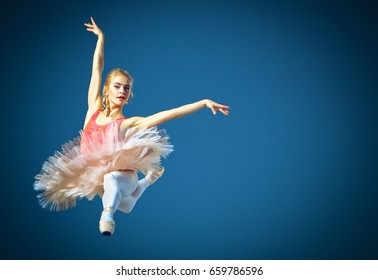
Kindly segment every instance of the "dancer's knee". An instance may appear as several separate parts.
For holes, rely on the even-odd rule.
[[[130,213],[133,209],[135,205],[136,201],[134,197],[133,196],[129,196],[121,199],[121,202],[119,206],[118,210],[123,212],[126,213]]]
[[[131,213],[131,212],[133,208],[134,207],[124,207],[117,209],[122,212],[127,214]]]

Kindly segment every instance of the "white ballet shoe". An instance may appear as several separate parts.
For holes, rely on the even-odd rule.
[[[164,167],[161,167],[157,170],[153,170],[153,169],[148,171],[146,177],[149,183],[149,185],[151,185],[157,181],[163,174],[165,170]]]
[[[109,236],[113,235],[115,228],[115,224],[114,220],[106,221],[104,221],[100,219],[99,224],[99,229],[102,235],[107,236]],[[114,212],[113,208],[109,207],[108,207],[104,209],[103,212],[107,212],[111,214],[111,217],[114,213]]]

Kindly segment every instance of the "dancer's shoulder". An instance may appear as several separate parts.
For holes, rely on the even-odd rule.
[[[102,110],[98,110],[98,109],[96,110],[88,110],[85,118],[84,127],[84,129],[91,120],[92,120],[92,121],[97,119],[98,115],[100,114]]]
[[[120,126],[121,131],[122,129],[133,128],[137,127],[138,123],[142,120],[144,119],[144,117],[136,116],[132,116],[134,117],[127,118],[123,120]]]

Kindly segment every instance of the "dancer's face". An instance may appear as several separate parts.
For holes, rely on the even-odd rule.
[[[130,97],[131,91],[131,86],[130,81],[127,76],[121,75],[117,75],[119,76],[114,77],[109,86],[107,92],[109,100],[111,103],[117,106],[122,106],[126,104]]]

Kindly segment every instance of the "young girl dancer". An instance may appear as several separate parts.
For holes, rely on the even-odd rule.
[[[35,190],[43,192],[38,195],[42,207],[52,210],[63,210],[76,205],[76,200],[85,197],[91,200],[97,195],[102,197],[103,209],[99,223],[100,232],[106,236],[113,235],[115,226],[114,212],[118,210],[129,213],[146,188],[157,180],[163,174],[164,169],[160,164],[160,158],[168,155],[173,149],[164,130],[158,130],[157,126],[166,122],[195,112],[205,107],[211,109],[214,115],[218,110],[225,115],[229,114],[229,107],[206,99],[169,110],[163,111],[147,117],[135,117],[125,118],[122,112],[123,107],[132,96],[133,79],[126,71],[119,69],[113,69],[107,76],[103,87],[102,98],[100,93],[101,79],[104,66],[104,34],[91,17],[91,23],[84,23],[88,31],[97,35],[97,42],[93,58],[92,73],[88,93],[88,109],[83,128],[79,137],[63,145],[61,152],[57,152],[43,164],[41,173],[36,176],[34,186]],[[146,174],[144,178],[138,181],[137,171]]]

